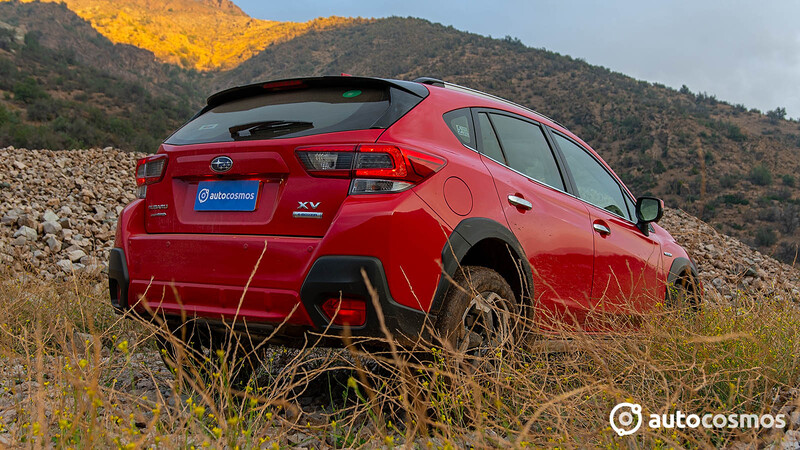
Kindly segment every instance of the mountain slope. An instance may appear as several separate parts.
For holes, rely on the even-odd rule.
[[[288,39],[311,30],[352,23],[355,19],[335,17],[317,19],[302,23],[270,21],[251,18],[228,0],[65,0],[65,5],[113,42],[129,44],[152,51],[161,61],[201,70],[207,70],[231,68],[262,50],[272,43]],[[63,0],[45,0],[61,3]]]
[[[563,123],[595,148],[638,195],[650,193],[664,197],[667,203],[701,216],[725,233],[735,235],[789,262],[794,256],[800,219],[800,134],[797,123],[748,111],[742,106],[725,104],[706,94],[694,94],[644,82],[552,52],[527,47],[512,39],[498,40],[467,33],[422,20],[393,18],[336,29],[316,31],[273,46],[216,79],[215,88],[291,76],[347,73],[407,79],[423,76],[433,76],[493,93],[534,108]]]
[[[0,27],[0,143],[31,148],[77,148],[85,146],[114,146],[153,152],[162,140],[194,111],[202,97],[197,89],[199,74],[159,63],[150,52],[127,45],[114,45],[62,4],[0,3],[0,16],[6,25]]]

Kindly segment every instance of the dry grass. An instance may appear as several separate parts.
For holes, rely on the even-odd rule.
[[[103,285],[97,278],[50,285],[5,274],[0,287],[0,370],[2,382],[0,389],[0,440],[25,446],[84,447],[173,447],[280,448],[298,445],[316,447],[387,447],[400,446],[448,448],[522,447],[565,448],[700,448],[725,446],[737,441],[767,443],[781,437],[770,430],[642,429],[634,436],[619,437],[609,428],[608,415],[613,405],[626,400],[642,404],[645,412],[740,413],[789,413],[797,403],[795,390],[800,372],[800,312],[794,304],[753,294],[740,299],[737,307],[707,305],[697,314],[665,309],[642,317],[638,332],[591,337],[565,328],[545,339],[528,329],[516,345],[507,345],[481,358],[471,358],[437,345],[420,345],[415,353],[392,345],[382,352],[365,353],[355,345],[343,350],[317,349],[312,337],[300,351],[263,347],[249,356],[260,359],[258,376],[244,382],[237,380],[236,341],[222,341],[221,349],[198,352],[185,348],[176,356],[183,363],[169,370],[161,364],[152,335],[161,332],[157,321],[122,320],[111,312]],[[557,339],[569,342],[565,351],[545,351],[546,343]]]

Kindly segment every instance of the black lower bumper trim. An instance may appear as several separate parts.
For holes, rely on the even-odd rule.
[[[339,333],[345,329],[340,326],[329,324],[329,318],[322,312],[321,305],[330,298],[348,298],[365,300],[366,306],[366,323],[362,326],[349,328],[353,337],[363,337],[384,338],[385,334],[381,327],[377,309],[374,305],[362,273],[362,268],[377,295],[378,301],[387,330],[399,341],[414,342],[421,336],[425,337],[425,322],[428,317],[427,313],[401,305],[393,300],[390,293],[384,269],[380,260],[373,257],[345,256],[322,256],[315,262],[304,282],[300,294],[301,300],[316,328],[322,330],[328,328],[329,332]]]
[[[109,292],[111,303],[115,310],[120,311],[125,311],[128,307],[128,291],[130,280],[124,252],[122,248],[114,248],[110,251],[109,258],[108,278],[109,282]]]

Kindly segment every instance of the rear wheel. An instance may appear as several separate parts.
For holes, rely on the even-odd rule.
[[[519,308],[514,294],[508,282],[494,270],[478,266],[466,266],[459,270],[455,278],[455,285],[451,286],[444,300],[443,307],[438,319],[437,326],[443,338],[453,349],[475,356],[482,356],[504,345],[513,345],[516,340],[519,323]]]
[[[161,331],[155,335],[158,349],[164,363],[169,370],[177,374],[179,367],[187,376],[192,376],[195,372],[210,381],[209,374],[224,372],[231,387],[240,388],[248,384],[260,363],[259,359],[252,352],[247,350],[245,344],[233,337],[220,332],[215,332],[208,327],[198,326],[191,321],[180,325],[169,324],[169,334]],[[228,339],[234,339],[231,343]],[[220,354],[220,350],[225,353]]]

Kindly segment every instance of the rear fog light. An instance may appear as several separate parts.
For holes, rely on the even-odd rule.
[[[323,311],[328,317],[334,325],[343,326],[351,326],[355,327],[364,325],[366,321],[366,305],[363,300],[349,299],[330,298],[323,303],[321,307]]]

